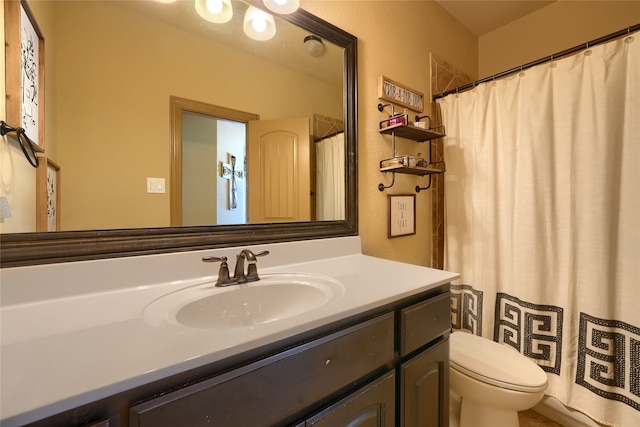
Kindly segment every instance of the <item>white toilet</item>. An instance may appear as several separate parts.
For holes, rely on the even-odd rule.
[[[517,412],[532,408],[541,400],[547,387],[547,378],[545,372],[537,365],[510,347],[469,333],[455,332],[450,335],[450,390],[461,398],[459,427],[519,427]]]

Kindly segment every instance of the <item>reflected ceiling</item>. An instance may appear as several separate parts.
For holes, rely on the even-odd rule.
[[[320,61],[304,53],[304,39],[310,32],[293,25],[277,25],[277,37],[278,43],[266,43],[251,39],[243,34],[243,20],[248,4],[243,1],[233,0],[232,4],[234,13],[230,22],[223,24],[213,24],[203,19],[194,12],[193,1],[179,0],[169,4],[153,1],[115,1],[114,4],[168,24],[205,37],[210,38],[221,44],[238,48],[255,56],[290,67],[292,63],[296,63],[296,70],[307,74],[315,78],[334,85],[342,85],[342,75],[336,75],[334,70],[342,68],[343,56],[343,49],[331,43],[324,43],[325,51]]]

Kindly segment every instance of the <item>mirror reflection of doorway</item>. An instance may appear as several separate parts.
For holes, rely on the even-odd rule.
[[[341,137],[342,131],[329,136],[325,134],[314,143],[310,136],[317,133],[308,117],[271,120],[260,120],[258,115],[171,96],[171,169],[170,182],[171,226],[218,225],[344,219],[344,141]],[[319,201],[316,196],[316,191],[323,196]],[[336,144],[324,147],[332,141]]]
[[[245,174],[246,144],[246,122],[259,119],[258,115],[171,96],[171,195],[171,226],[237,224],[247,223],[246,180]]]
[[[183,111],[182,119],[182,225],[191,226],[206,224],[246,224],[247,214],[245,167],[246,161],[246,124],[198,113]]]

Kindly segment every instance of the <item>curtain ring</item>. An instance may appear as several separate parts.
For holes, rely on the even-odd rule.
[[[634,37],[632,36],[631,35],[631,27],[628,27],[627,30],[627,36],[624,40],[624,42],[628,44],[634,41]]]
[[[593,53],[592,52],[590,49],[589,42],[586,43],[586,48],[584,54],[585,56],[589,56]]]

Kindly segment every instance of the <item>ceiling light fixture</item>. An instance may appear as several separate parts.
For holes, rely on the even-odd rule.
[[[205,20],[215,23],[225,23],[231,20],[233,13],[231,2],[231,0],[195,0],[195,8],[198,14]]]
[[[268,40],[274,37],[276,33],[276,25],[273,16],[263,11],[252,6],[250,6],[245,14],[243,27],[245,34],[251,38],[258,41],[263,41]]]
[[[264,0],[264,5],[271,11],[275,13],[282,14],[289,14],[295,12],[299,7],[299,0]]]
[[[324,46],[322,40],[318,37],[314,35],[309,35],[304,38],[304,47],[306,52],[313,57],[317,57],[321,56],[324,51]]]

